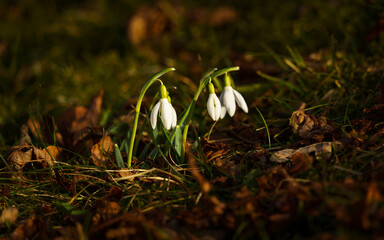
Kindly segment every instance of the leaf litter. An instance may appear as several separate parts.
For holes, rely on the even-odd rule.
[[[7,222],[15,227],[10,236],[15,239],[29,238],[39,235],[60,236],[65,239],[81,236],[88,236],[95,239],[147,238],[148,234],[156,239],[198,239],[202,237],[208,238],[223,239],[236,232],[243,221],[247,222],[241,236],[245,238],[253,235],[262,221],[266,232],[271,235],[275,235],[282,229],[305,214],[313,217],[326,216],[334,217],[337,224],[352,225],[365,230],[380,231],[376,224],[384,219],[384,208],[379,203],[383,201],[382,183],[374,179],[378,176],[375,172],[366,172],[373,178],[369,183],[361,182],[346,178],[344,182],[331,182],[321,183],[315,180],[303,179],[296,177],[315,168],[323,161],[329,161],[341,150],[350,148],[349,142],[353,140],[364,144],[370,139],[362,136],[373,133],[377,128],[377,121],[364,119],[354,123],[359,135],[354,134],[353,130],[342,136],[338,127],[324,118],[305,114],[305,103],[292,113],[290,124],[293,132],[298,134],[300,144],[305,146],[274,151],[265,149],[258,144],[242,142],[240,137],[234,142],[226,143],[204,139],[200,141],[205,160],[200,163],[195,160],[195,150],[187,148],[188,167],[186,171],[198,182],[200,195],[180,184],[180,180],[169,175],[168,186],[183,186],[194,205],[190,208],[169,211],[165,208],[150,208],[144,211],[138,207],[126,211],[122,204],[131,188],[143,191],[145,185],[160,184],[159,179],[168,179],[160,176],[162,171],[133,169],[118,168],[114,158],[114,143],[111,136],[97,125],[100,109],[101,96],[97,94],[88,109],[68,111],[59,118],[61,124],[66,121],[72,127],[64,131],[62,126],[56,131],[71,139],[72,143],[62,144],[76,150],[81,142],[88,150],[79,152],[89,156],[94,166],[107,170],[107,174],[95,169],[84,169],[77,167],[70,171],[66,169],[56,167],[65,163],[70,155],[64,153],[63,148],[51,145],[42,149],[29,145],[26,140],[23,145],[12,147],[6,160],[12,170],[11,175],[27,179],[22,173],[30,163],[41,169],[54,168],[46,174],[52,174],[59,187],[76,196],[86,188],[97,190],[98,182],[89,184],[96,179],[100,182],[126,182],[126,186],[120,185],[111,187],[105,196],[94,197],[90,207],[86,210],[74,208],[67,216],[66,224],[53,231],[48,229],[43,216],[31,212],[29,217],[19,220],[18,212],[11,208],[5,209],[0,219],[2,223]],[[202,172],[202,164],[213,167],[215,173],[210,178],[207,172]],[[245,180],[245,176],[249,177],[247,187],[236,188],[237,184]],[[250,138],[250,127],[236,133],[245,134],[243,138]],[[369,115],[382,110],[377,106],[364,112]],[[340,203],[338,199],[349,198],[354,195],[352,203]],[[249,149],[245,152],[232,150],[235,144],[239,147]],[[47,207],[47,214],[53,214],[55,208]],[[83,223],[87,217],[90,222],[85,229]],[[256,142],[262,135],[252,135]],[[157,195],[149,198],[156,202]],[[361,211],[348,211],[352,207]],[[260,169],[257,174],[253,169]],[[72,115],[78,111],[82,114]],[[237,127],[230,126],[231,131]],[[333,141],[322,141],[324,138]],[[39,180],[46,181],[47,177]],[[155,174],[154,178],[148,175]],[[66,175],[73,174],[71,178]]]
[[[283,233],[298,233],[294,237],[308,238],[322,226],[326,227],[317,235],[324,239],[339,238],[332,232],[335,228],[361,230],[365,234],[378,238],[383,234],[382,223],[384,219],[383,164],[376,159],[382,158],[383,114],[383,86],[381,86],[371,105],[363,109],[361,117],[339,125],[323,115],[311,115],[303,102],[297,110],[292,112],[289,123],[282,127],[278,125],[270,128],[272,136],[287,128],[296,136],[284,135],[282,143],[276,147],[262,146],[266,136],[249,123],[247,117],[235,118],[226,132],[235,138],[227,141],[201,139],[202,154],[200,159],[198,150],[191,148],[187,150],[188,166],[176,168],[183,177],[176,174],[174,169],[161,169],[157,159],[134,160],[132,169],[118,168],[113,155],[115,137],[100,126],[99,121],[104,91],[100,91],[91,101],[89,107],[76,106],[65,112],[55,120],[47,114],[40,119],[31,118],[20,130],[22,136],[19,145],[11,148],[5,161],[6,166],[2,171],[12,179],[1,188],[1,198],[16,202],[17,196],[36,200],[39,211],[10,207],[4,208],[0,217],[0,231],[11,233],[4,239],[29,239],[33,238],[72,239],[80,238],[99,239],[226,239],[234,235],[240,239],[263,238],[290,238]],[[239,14],[235,9],[223,6],[213,11],[199,8],[188,10],[178,6],[171,8],[163,1],[154,7],[144,6],[137,11],[127,26],[127,35],[133,45],[144,48],[150,40],[161,44],[161,39],[173,34],[179,26],[177,19],[178,14],[189,21],[214,27],[223,27],[239,18]],[[240,75],[245,77],[249,82],[253,81],[259,71],[272,75],[283,74],[281,68],[247,55],[232,53],[230,58],[246,69]],[[326,72],[328,64],[322,64],[330,53],[326,49],[310,55],[311,61],[305,60],[306,67],[312,71]],[[275,90],[273,86],[252,104],[267,107]],[[191,54],[179,50],[178,55],[187,62],[193,62]],[[381,71],[381,66],[364,66],[370,74]],[[49,193],[49,183],[55,183],[55,193]],[[191,64],[192,71],[200,72],[200,68]],[[272,114],[285,117],[286,113],[268,112]],[[43,172],[45,177],[35,177],[36,172]],[[37,140],[46,145],[31,145]],[[160,55],[149,50],[157,60]],[[298,75],[294,75],[287,80],[292,81]],[[64,202],[54,204],[52,200]],[[24,187],[20,191],[20,181]],[[22,180],[15,183],[14,178]]]

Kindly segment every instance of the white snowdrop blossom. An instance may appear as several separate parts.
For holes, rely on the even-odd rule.
[[[177,124],[177,115],[175,110],[169,100],[167,94],[166,90],[164,85],[161,85],[161,94],[162,98],[159,101],[153,108],[150,117],[150,122],[153,129],[156,127],[157,123],[157,116],[160,115],[161,120],[165,129],[168,130],[175,128]],[[164,88],[165,90],[165,95],[164,92]]]
[[[226,74],[225,79],[225,85],[224,90],[220,96],[221,108],[221,114],[220,118],[223,119],[226,114],[227,111],[230,117],[231,117],[235,114],[236,108],[236,103],[244,112],[248,113],[248,107],[242,95],[237,91],[233,89],[230,85],[230,80],[228,76]]]
[[[219,98],[216,96],[214,86],[210,81],[208,87],[209,91],[209,95],[207,103],[207,107],[208,113],[213,120],[216,121],[220,119],[221,111],[221,104]]]
[[[216,95],[215,93],[211,93],[208,98],[207,105],[208,114],[209,114],[211,118],[215,121],[219,120],[221,115],[221,104],[219,99]]]

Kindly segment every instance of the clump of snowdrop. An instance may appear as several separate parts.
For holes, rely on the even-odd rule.
[[[153,108],[150,117],[150,122],[153,129],[155,129],[157,124],[157,119],[158,115],[159,115],[165,129],[168,130],[175,128],[177,124],[177,116],[176,112],[171,103],[171,101],[166,88],[163,84],[161,84],[160,89],[160,95],[161,97],[159,101]]]
[[[231,84],[231,80],[227,73],[226,75],[225,73],[224,82],[225,80],[225,85],[224,90],[220,96],[221,108],[220,120],[224,118],[227,112],[230,117],[231,117],[235,114],[236,108],[236,103],[244,112],[248,113],[248,107],[242,95],[237,91],[232,88]]]
[[[209,116],[215,121],[219,120],[221,115],[221,104],[219,98],[216,96],[214,86],[210,81],[208,87],[209,91],[209,95],[207,103],[207,108]]]

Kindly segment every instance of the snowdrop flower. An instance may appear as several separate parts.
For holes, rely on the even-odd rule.
[[[246,103],[242,95],[237,91],[232,88],[231,83],[230,77],[226,73],[225,76],[225,85],[224,90],[220,96],[221,108],[221,113],[220,117],[222,120],[226,114],[227,111],[230,117],[231,117],[235,114],[236,108],[236,104],[241,108],[242,108],[244,112],[248,113],[248,108]]]
[[[163,125],[166,130],[170,130],[171,128],[175,128],[177,124],[177,115],[175,110],[170,102],[170,98],[167,91],[165,86],[162,84],[160,87],[160,94],[161,98],[157,104],[153,107],[150,117],[150,122],[153,129],[156,127],[157,123],[157,117],[160,113],[160,117],[162,121]]]
[[[208,113],[213,120],[216,121],[220,119],[221,113],[221,104],[219,98],[216,96],[214,87],[212,83],[210,82],[208,87],[209,89],[209,95],[207,103],[207,107]]]

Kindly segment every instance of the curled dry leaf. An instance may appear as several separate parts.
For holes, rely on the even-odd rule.
[[[92,160],[95,165],[101,167],[106,167],[109,159],[111,159],[112,156],[114,151],[114,144],[110,136],[109,135],[105,135],[98,143],[93,146],[91,151],[92,155]]]
[[[298,149],[297,150],[293,149],[286,149],[273,153],[270,159],[271,161],[276,162],[282,163],[283,162],[289,161],[295,153],[300,152],[308,155],[313,154],[315,154],[316,158],[316,159],[320,159],[327,160],[331,157],[332,153],[332,149],[338,149],[342,148],[342,143],[337,141],[333,142],[324,142],[312,144]]]
[[[4,226],[8,223],[10,225],[14,224],[16,222],[18,215],[19,212],[17,208],[13,207],[11,207],[3,210],[1,215],[0,218],[0,226]]]
[[[293,112],[290,120],[290,124],[293,128],[293,131],[298,134],[301,138],[310,140],[311,139],[318,141],[322,141],[326,135],[333,133],[336,129],[335,125],[326,121],[328,120],[323,116],[317,117],[310,115],[305,114],[305,108],[306,104],[302,103],[297,111]]]
[[[60,155],[62,151],[62,148],[54,146],[49,146],[42,150],[45,154],[47,159],[51,159],[51,164],[49,165],[53,165],[53,161],[59,161],[60,159]]]
[[[11,152],[7,159],[8,162],[13,169],[19,172],[21,172],[24,166],[28,163],[36,163],[40,164],[43,168],[45,168],[49,165],[53,166],[54,164],[51,158],[47,152],[39,149],[35,147],[29,145],[25,145],[21,146],[12,147]],[[53,146],[50,147],[52,147],[50,151],[54,152],[53,151]]]

